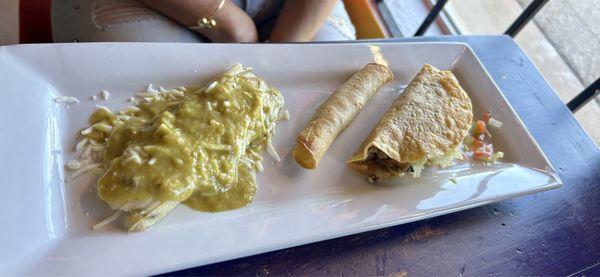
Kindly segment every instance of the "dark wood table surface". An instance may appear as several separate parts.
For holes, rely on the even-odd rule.
[[[169,275],[389,275],[397,276],[410,275],[440,276],[471,275],[600,275],[600,149],[581,127],[519,46],[508,36],[454,36],[450,37],[432,37],[386,40],[391,41],[459,41],[468,43],[472,48],[525,124],[558,172],[564,184],[561,188],[421,221],[224,262],[170,273]]]

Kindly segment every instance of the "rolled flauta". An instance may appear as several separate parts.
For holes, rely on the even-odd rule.
[[[338,135],[351,124],[354,119],[363,109],[370,100],[382,86],[393,79],[393,75],[389,69],[384,65],[373,63],[369,63],[351,77],[336,90],[329,97],[318,109],[309,122],[299,134],[296,140],[297,144],[293,152],[294,157],[299,164],[305,168],[310,169],[316,168],[322,157]]]

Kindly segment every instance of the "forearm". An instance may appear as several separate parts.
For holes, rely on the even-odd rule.
[[[242,10],[230,1],[225,0],[224,5],[215,17],[217,24],[215,28],[203,28],[196,31],[210,40],[216,42],[257,42],[257,34],[256,27],[250,17]],[[203,17],[212,17],[221,0],[210,0],[206,1],[190,0],[142,0],[146,5],[185,26],[193,26],[197,25],[197,20]]]
[[[269,38],[270,42],[293,42],[310,41],[321,27],[339,0],[286,0],[284,5],[279,15],[275,26]]]

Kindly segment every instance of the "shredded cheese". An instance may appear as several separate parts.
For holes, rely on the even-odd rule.
[[[281,113],[280,118],[282,120],[288,120],[290,119],[290,115],[288,110],[285,110]]]
[[[66,182],[69,182],[73,180],[82,174],[92,169],[97,168],[103,166],[99,163],[93,163],[95,164],[90,164],[82,167],[73,172],[67,179]]]
[[[152,83],[148,84],[146,91],[147,92],[153,93],[157,93],[158,91],[155,89],[154,88]]]
[[[268,137],[266,141],[266,147],[267,151],[277,162],[281,161],[281,160],[273,145],[271,141],[271,137]]]
[[[102,97],[104,100],[108,100],[108,99],[110,95],[110,93],[106,90],[102,90],[101,93]]]
[[[105,107],[107,106],[100,105],[96,105],[97,108],[100,109],[104,110],[109,113],[112,113],[109,108]]]
[[[82,158],[86,158],[86,159],[90,157],[91,152],[92,148],[91,145],[88,145],[85,149],[82,155],[81,156]]]
[[[209,143],[201,143],[201,145],[205,148],[209,150],[220,151],[230,151],[232,150],[232,146],[230,145],[226,145],[224,144],[220,145]]]
[[[81,163],[79,161],[75,160],[71,160],[66,163],[67,168],[71,169],[72,170],[76,170],[80,168],[81,168]]]
[[[157,95],[155,93],[143,92],[138,92],[140,93],[136,93],[135,95],[142,98],[147,97],[153,97]]]
[[[75,104],[80,102],[77,98],[69,96],[58,96],[53,98],[56,103],[75,103]]]
[[[209,84],[205,90],[207,92],[209,92],[218,84],[217,81],[213,81],[210,83]]]
[[[79,151],[88,143],[88,139],[86,138],[83,139],[76,144],[75,150],[78,151]]]
[[[104,226],[116,220],[120,216],[122,212],[121,210],[117,210],[114,214],[98,223],[92,226],[92,230],[95,230]]]

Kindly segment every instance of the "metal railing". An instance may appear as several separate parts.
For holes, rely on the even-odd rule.
[[[504,34],[514,38],[549,0],[535,0],[525,8],[525,9],[509,27],[504,33]],[[567,103],[567,107],[573,112],[575,112],[598,95],[600,91],[600,77],[598,79]],[[414,34],[414,36],[422,36],[436,19],[449,0],[438,0],[433,6],[431,10]]]

